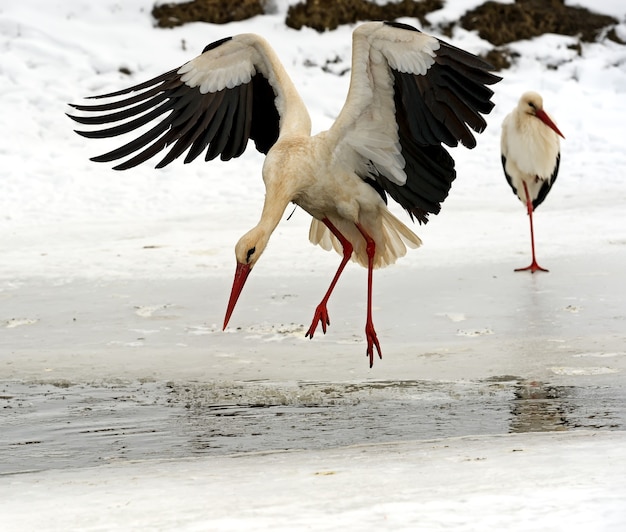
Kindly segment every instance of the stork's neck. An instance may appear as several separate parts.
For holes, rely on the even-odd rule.
[[[268,186],[262,213],[259,221],[256,225],[240,238],[235,248],[235,255],[239,264],[246,264],[251,268],[255,265],[264,251],[274,230],[280,221],[289,201],[284,195],[272,193],[272,188]]]
[[[266,179],[266,191],[263,208],[260,219],[257,225],[258,231],[263,234],[263,238],[267,241],[281,220],[284,213],[289,203],[292,199],[292,195],[287,188],[285,183],[275,179]]]
[[[316,158],[312,154],[312,137],[306,135],[282,136],[267,154],[263,168],[263,178],[266,189],[264,205],[258,227],[266,230],[268,235],[272,233],[281,219],[289,203],[295,200],[304,185],[309,182],[312,172],[310,167]]]
[[[261,228],[267,231],[268,235],[274,231],[281,219],[289,202],[289,199],[274,195],[273,195],[268,191],[266,194],[261,217],[257,225]]]

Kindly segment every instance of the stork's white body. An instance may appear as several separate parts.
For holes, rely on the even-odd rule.
[[[80,134],[93,138],[117,136],[151,123],[155,127],[131,142],[92,160],[106,162],[133,155],[115,169],[129,169],[168,147],[168,153],[156,167],[165,166],[185,152],[187,163],[206,150],[207,161],[219,155],[224,161],[242,154],[250,138],[266,156],[263,168],[266,195],[259,223],[241,238],[235,248],[237,270],[225,321],[225,327],[249,272],[254,267],[290,202],[296,203],[313,217],[309,240],[327,249],[335,248],[344,257],[306,335],[312,336],[319,320],[325,333],[328,318],[325,304],[347,261],[351,258],[368,268],[367,352],[372,364],[374,347],[381,353],[371,319],[372,269],[391,264],[422,241],[385,207],[388,195],[423,224],[430,213],[437,214],[456,175],[453,160],[441,144],[456,146],[459,141],[471,149],[476,144],[472,130],[481,132],[487,124],[482,116],[492,110],[490,85],[500,80],[483,60],[408,26],[392,22],[369,22],[357,27],[353,33],[352,70],[348,98],[331,129],[312,137],[310,115],[280,61],[265,39],[253,34],[242,34],[209,44],[201,54],[181,67],[133,87],[98,97],[115,99],[102,105],[73,105],[76,109],[89,112],[116,111],[89,117],[71,116],[80,123],[101,125],[116,122],[118,126]],[[140,91],[144,92],[120,100],[118,97]]]
[[[332,148],[326,132],[312,137],[292,137],[279,139],[267,156],[263,170],[266,191],[266,204],[260,222],[269,231],[268,236],[281,218],[289,202],[294,202],[313,217],[309,237],[312,243],[317,244],[328,250],[334,248],[340,255],[343,251],[342,245],[321,220],[328,219],[353,245],[352,259],[367,267],[368,259],[365,242],[356,225],[360,224],[376,243],[376,253],[372,262],[375,268],[391,264],[406,254],[406,246],[414,248],[421,244],[420,238],[391,213],[379,194],[339,158],[332,156]],[[287,176],[297,176],[297,179],[288,179]]]
[[[529,267],[516,269],[516,271],[548,271],[538,265],[535,255],[533,212],[544,200],[551,189],[558,174],[560,159],[560,143],[559,136],[563,136],[551,117],[543,110],[543,99],[538,93],[530,91],[523,94],[514,110],[506,116],[502,124],[501,139],[501,153],[504,172],[507,180],[513,191],[527,208],[530,226],[532,261]]]
[[[559,135],[552,129],[534,115],[528,113],[528,103],[522,98],[516,108],[506,116],[502,123],[501,146],[501,153],[506,159],[505,172],[511,177],[512,185],[517,191],[517,195],[525,206],[527,202],[523,184],[526,183],[531,202],[538,197],[539,191],[545,182],[551,183],[560,152],[560,146]],[[539,96],[534,92],[536,100],[541,101]]]

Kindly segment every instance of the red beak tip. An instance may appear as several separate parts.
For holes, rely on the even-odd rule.
[[[225,318],[223,328],[224,331],[228,324],[234,308],[248,276],[251,270],[250,266],[238,262],[236,270],[230,297],[228,304]]]

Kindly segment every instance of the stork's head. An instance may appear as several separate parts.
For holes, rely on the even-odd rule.
[[[557,134],[563,138],[565,138],[549,115],[543,110],[543,99],[537,92],[529,91],[522,95],[518,104],[518,112],[536,117],[549,127]]]
[[[244,235],[238,242],[235,247],[235,252],[237,264],[233,284],[224,322],[223,328],[225,329],[250,272],[260,257],[267,245],[269,238],[268,232],[261,227],[257,226]]]

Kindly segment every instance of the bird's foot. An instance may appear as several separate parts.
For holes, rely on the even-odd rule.
[[[370,364],[370,369],[373,365],[374,357],[374,346],[377,352],[380,359],[382,359],[382,354],[380,346],[375,329],[372,322],[366,323],[365,331],[367,342],[367,349],[366,354],[369,358]]]
[[[317,327],[318,323],[321,323],[323,333],[326,334],[326,329],[330,324],[330,322],[326,305],[323,301],[317,307],[315,311],[311,326],[309,328],[305,336],[312,339],[315,331]]]
[[[529,266],[522,268],[517,268],[513,271],[531,271],[531,273],[535,273],[536,271],[540,271],[549,272],[549,270],[541,267],[538,264],[534,259],[533,261]]]

